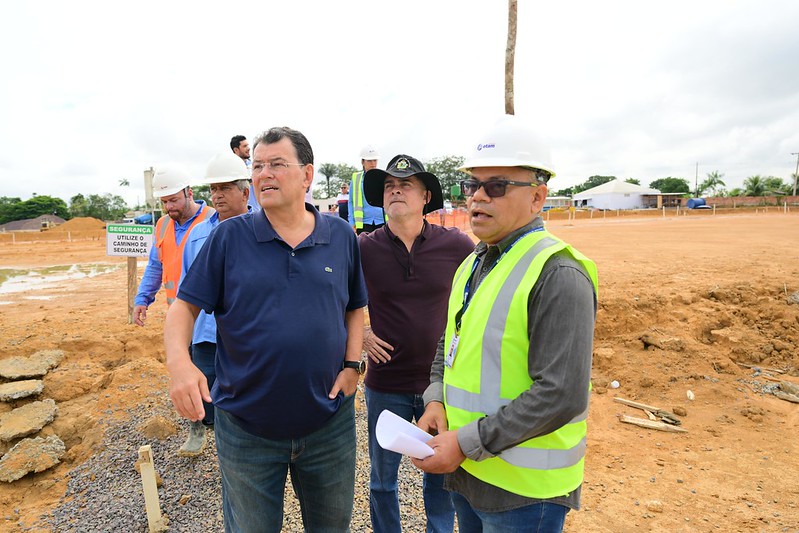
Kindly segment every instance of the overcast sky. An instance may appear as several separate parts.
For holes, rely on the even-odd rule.
[[[359,164],[359,149],[368,142],[380,149],[382,168],[396,153],[407,153],[424,160],[447,155],[466,155],[480,131],[503,113],[507,4],[504,0],[306,1],[215,2],[205,1],[46,1],[6,3],[0,10],[0,43],[3,81],[0,85],[0,195],[29,199],[33,193],[68,199],[77,193],[122,195],[131,205],[144,199],[143,170],[160,163],[179,162],[199,177],[213,154],[227,150],[230,136],[241,133],[249,138],[272,126],[288,125],[305,133],[314,148],[316,167],[324,163]],[[643,185],[666,176],[684,177],[693,185],[697,162],[699,179],[717,169],[730,189],[752,174],[773,175],[789,181],[799,150],[799,1],[589,1],[537,2],[520,0],[516,60],[516,114],[536,122],[551,146],[557,175],[550,185],[554,190],[577,184],[596,174],[639,179]],[[131,187],[119,187],[120,179],[129,179]]]

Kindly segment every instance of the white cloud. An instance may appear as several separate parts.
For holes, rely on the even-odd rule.
[[[468,152],[474,133],[503,111],[504,55],[507,25],[506,4],[473,0],[407,1],[402,3],[301,1],[284,3],[242,1],[224,5],[214,2],[139,2],[125,5],[109,2],[37,2],[6,6],[0,33],[5,81],[0,87],[0,196],[30,197],[33,192],[68,198],[77,193],[115,193],[132,203],[143,199],[143,170],[162,161],[178,161],[198,175],[214,153],[226,150],[232,134],[252,136],[273,125],[289,125],[304,132],[313,144],[317,164],[345,162],[356,166],[361,145],[375,143],[383,154],[382,164],[401,151],[424,159]],[[666,4],[626,1],[612,2],[520,3],[516,62],[516,113],[534,118],[551,144],[558,172],[553,188],[577,184],[594,174],[639,178],[643,184],[666,175],[693,178],[697,161],[700,176],[717,169],[731,188],[753,173],[788,178],[796,162],[789,153],[799,151],[799,73],[793,66],[799,47],[795,24],[799,17],[799,4],[787,1],[677,1]],[[122,178],[130,179],[130,189],[117,186]]]

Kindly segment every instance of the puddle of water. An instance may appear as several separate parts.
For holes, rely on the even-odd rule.
[[[93,264],[82,264],[45,267],[34,269],[0,269],[0,294],[17,293],[32,290],[38,290],[52,288],[59,282],[93,277],[112,272],[126,266],[122,263],[105,264],[95,263]]]

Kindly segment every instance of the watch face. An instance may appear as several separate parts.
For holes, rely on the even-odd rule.
[[[342,368],[350,368],[355,369],[358,374],[361,375],[365,373],[366,368],[366,364],[364,360],[362,360],[357,362],[353,361],[345,361]]]

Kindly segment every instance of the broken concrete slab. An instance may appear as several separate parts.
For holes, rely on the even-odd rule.
[[[12,357],[4,360],[0,360],[0,377],[13,380],[38,377],[44,376],[51,369],[57,366],[63,358],[64,354],[63,350],[41,350],[28,357]]]
[[[29,473],[36,473],[41,472],[59,464],[65,452],[65,445],[57,436],[51,435],[45,439],[40,437],[23,439],[4,455],[0,460],[0,481],[7,482],[13,482],[23,477]]]
[[[43,381],[36,379],[15,381],[0,385],[0,401],[9,401],[40,394],[43,389]]]
[[[54,419],[58,411],[55,401],[51,399],[33,402],[20,407],[0,416],[0,441],[8,441],[13,439],[27,436],[40,430]]]

